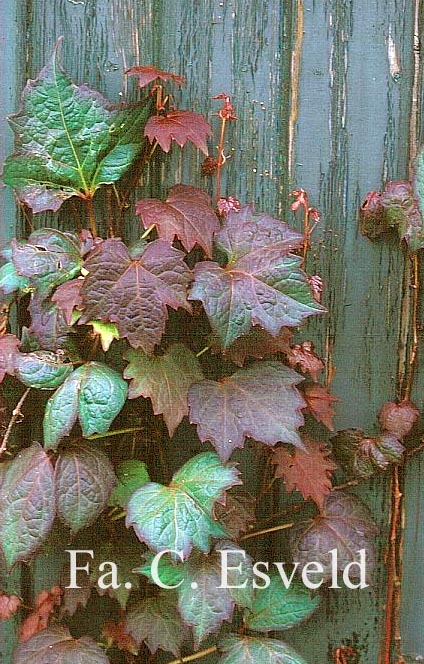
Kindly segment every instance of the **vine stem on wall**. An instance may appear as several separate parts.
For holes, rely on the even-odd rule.
[[[0,458],[7,449],[7,444],[14,426],[16,423],[19,417],[22,417],[21,409],[31,389],[29,386],[22,395],[12,413],[12,416],[9,422],[4,436],[2,442],[0,446]]]
[[[401,639],[400,618],[402,591],[402,562],[405,515],[404,500],[404,465],[395,467],[392,474],[391,491],[390,529],[387,558],[387,583],[385,633],[379,660],[379,664],[390,664],[394,647],[396,655],[396,664],[404,664]],[[418,353],[418,309],[420,292],[419,287],[419,260],[416,254],[412,256],[406,254],[405,261],[399,342],[398,383],[398,397],[400,401],[410,399]],[[421,63],[419,34],[422,0],[414,0],[414,29],[413,40],[414,70],[409,131],[409,177],[413,178],[413,166],[417,156],[418,124],[420,115],[419,102],[421,89]]]

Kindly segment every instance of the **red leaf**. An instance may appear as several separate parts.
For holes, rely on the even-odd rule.
[[[415,404],[410,401],[405,400],[399,403],[386,402],[381,409],[378,416],[381,425],[383,429],[393,434],[398,438],[403,438],[409,434],[421,414]]]
[[[313,384],[304,388],[304,395],[308,405],[308,407],[315,419],[325,425],[330,431],[334,431],[333,418],[335,415],[335,411],[332,404],[341,400],[336,397],[331,395],[327,388],[318,384]]]
[[[201,114],[186,110],[169,111],[166,115],[158,115],[150,117],[145,127],[144,134],[152,144],[155,139],[166,153],[170,151],[172,139],[182,148],[187,141],[191,141],[197,147],[207,156],[208,150],[206,141],[208,136],[212,135],[212,130],[210,125]]]
[[[27,641],[37,633],[47,628],[50,617],[56,606],[61,605],[62,589],[58,586],[54,586],[50,591],[44,590],[39,593],[36,599],[34,611],[22,622],[20,629],[19,640],[21,643]]]
[[[317,383],[317,375],[324,367],[323,361],[318,357],[314,351],[314,347],[312,341],[306,341],[301,344],[297,344],[291,347],[287,353],[287,357],[289,364],[292,368],[296,368],[298,364],[302,373],[309,373],[313,381]]]
[[[82,298],[80,294],[80,290],[85,280],[77,278],[60,285],[56,290],[51,299],[58,305],[59,309],[63,312],[66,324],[70,326],[72,322],[72,316],[74,309],[78,309],[82,304]]]
[[[125,631],[126,621],[120,621],[119,623],[109,622],[105,624],[102,630],[103,634],[111,645],[114,644],[119,649],[130,653],[136,656],[138,653],[138,647],[133,637]]]
[[[297,448],[292,455],[285,446],[274,450],[273,463],[277,464],[276,477],[283,479],[285,483],[287,491],[291,492],[295,489],[301,492],[305,500],[310,497],[315,501],[321,511],[323,507],[325,498],[331,492],[332,486],[331,477],[332,471],[336,470],[337,465],[329,458],[331,451],[325,443],[304,437],[305,450]]]
[[[14,334],[5,334],[0,337],[0,383],[4,378],[5,374],[14,375],[15,363],[15,357],[18,352],[18,348],[21,342]]]
[[[156,225],[159,237],[171,242],[177,237],[187,251],[191,251],[196,244],[202,247],[207,255],[211,257],[213,252],[212,243],[214,233],[219,230],[219,221],[212,207],[210,198],[204,191],[188,185],[177,185],[172,187],[165,202],[155,199],[142,199],[136,205],[136,214],[140,215],[143,226],[146,230],[152,225]]]
[[[172,80],[177,86],[185,85],[186,81],[185,76],[176,75],[159,69],[153,65],[148,65],[144,66],[136,66],[129,68],[124,71],[125,75],[130,76],[138,76],[138,85],[140,89],[148,85],[152,82],[159,79],[165,82]]]
[[[5,593],[0,594],[0,620],[8,620],[17,612],[20,607],[22,603],[20,599],[15,595],[9,595]]]

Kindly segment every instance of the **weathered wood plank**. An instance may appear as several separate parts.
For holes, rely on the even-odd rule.
[[[306,0],[304,4],[304,33],[298,130],[296,137],[296,184],[307,189],[324,216],[311,250],[310,264],[326,283],[326,302],[331,314],[313,325],[328,359],[337,369],[333,390],[342,400],[337,409],[336,428],[359,427],[371,432],[376,431],[376,415],[384,400],[395,398],[397,363],[396,357],[403,262],[397,243],[372,243],[359,235],[357,223],[358,208],[363,195],[372,188],[379,189],[384,178],[407,177],[409,107],[412,79],[410,58],[413,18],[411,3],[377,1],[360,3],[341,0],[319,3]],[[335,591],[325,599],[325,610],[303,629],[293,633],[293,640],[308,659],[324,664],[335,648],[343,644],[353,644],[358,650],[361,662],[376,663],[382,632],[385,600],[384,539],[379,539],[379,568],[375,577],[376,585],[369,591]],[[388,519],[387,481],[383,478],[366,486],[360,493],[376,512],[384,538]]]

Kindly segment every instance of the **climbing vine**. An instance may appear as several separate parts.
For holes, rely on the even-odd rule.
[[[362,208],[362,231],[372,239],[396,227],[414,265],[412,346],[407,335],[407,365],[397,400],[383,405],[379,414],[380,434],[372,436],[358,429],[338,432],[329,440],[338,399],[320,377],[326,366],[310,341],[297,342],[293,335],[312,317],[326,315],[324,286],[319,276],[306,274],[311,236],[321,217],[301,187],[291,192],[291,210],[303,213],[303,232],[222,192],[226,129],[238,117],[231,98],[226,92],[214,97],[220,124],[216,156],[208,156],[208,145],[213,142],[211,124],[196,111],[174,108],[171,87],[184,85],[184,77],[149,66],[135,66],[124,73],[135,78],[141,91],[138,103],[115,106],[87,86],[74,84],[58,62],[58,44],[50,62],[24,90],[21,109],[8,119],[15,134],[16,150],[6,161],[2,180],[13,188],[24,210],[36,213],[71,209],[79,221],[70,229],[39,228],[3,247],[0,288],[3,322],[0,340],[0,370],[6,411],[0,461],[0,620],[20,619],[20,639],[13,662],[43,664],[46,651],[58,661],[91,664],[150,662],[190,662],[213,654],[221,664],[262,663],[303,664],[302,656],[278,636],[319,611],[322,588],[367,588],[375,562],[376,527],[369,510],[349,488],[400,463],[417,448],[410,445],[419,413],[410,395],[417,354],[418,251],[422,246],[422,181],[388,183],[383,193],[370,193]],[[93,201],[101,188],[121,213],[154,152],[182,148],[190,141],[205,155],[202,171],[208,191],[181,182],[171,187],[165,199],[141,198],[133,209],[139,228],[137,239],[127,242],[119,214],[102,217]],[[56,585],[33,596],[10,589],[7,579],[12,569],[36,559],[40,551],[59,551],[70,556]],[[280,530],[291,553],[288,564],[255,561],[258,540]],[[274,486],[302,497],[282,522],[278,515],[261,519]],[[102,596],[111,618],[93,634],[91,602],[96,594]],[[397,596],[387,596],[390,637],[383,662],[388,664],[395,630],[391,621]],[[268,480],[249,492],[245,470],[250,465]],[[353,646],[337,648],[334,662],[357,661]],[[392,525],[388,573],[396,577],[395,529]],[[396,503],[392,521],[400,519]]]

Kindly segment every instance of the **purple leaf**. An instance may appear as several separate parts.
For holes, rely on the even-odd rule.
[[[55,487],[58,515],[65,524],[70,527],[73,534],[93,523],[100,515],[107,505],[112,490],[117,482],[113,467],[106,454],[92,446],[80,444],[81,445],[70,447],[61,452],[55,465]]]
[[[324,567],[324,579],[329,581],[332,577],[332,563],[330,553],[333,549],[337,549],[337,561],[339,570],[344,569],[348,563],[359,560],[358,552],[365,548],[367,571],[371,572],[375,565],[375,538],[377,530],[371,516],[370,510],[355,496],[340,492],[333,492],[327,496],[322,513],[312,520],[296,525],[291,532],[291,543],[293,559],[299,562],[301,567],[311,561],[316,561]]]
[[[243,447],[246,436],[271,446],[279,442],[286,442],[302,448],[303,444],[296,430],[305,422],[300,410],[306,405],[295,385],[303,379],[298,374],[278,361],[266,361],[261,363],[255,363],[248,368],[239,370],[231,376],[223,378],[220,382],[205,380],[192,386],[189,391],[190,421],[198,425],[197,430],[201,441],[210,440],[224,462],[229,458],[236,447]]]
[[[85,264],[85,268],[89,273],[80,292],[85,306],[80,322],[85,323],[91,320],[116,323],[120,336],[128,339],[131,345],[136,348],[140,347],[147,353],[151,353],[162,338],[168,316],[167,305],[175,309],[182,307],[189,311],[192,310],[186,299],[186,290],[191,278],[191,272],[183,260],[184,254],[163,240],[156,240],[148,244],[139,260],[132,260],[125,244],[118,239],[110,239],[105,241],[92,251]]]
[[[144,641],[153,655],[159,648],[172,652],[177,658],[180,654],[180,649],[183,641],[186,636],[186,629],[177,611],[174,593],[166,591],[155,598],[149,598],[141,601],[129,612],[126,618],[126,630],[134,639],[139,647]]]
[[[237,338],[246,334],[254,324],[260,325],[272,335],[277,336],[283,326],[293,327],[298,325],[309,316],[322,313],[326,310],[315,301],[305,274],[301,269],[302,258],[288,252],[300,247],[303,242],[303,236],[292,230],[285,224],[264,214],[255,214],[251,205],[238,212],[230,212],[223,227],[216,237],[216,246],[227,255],[228,263],[225,269],[214,262],[201,262],[195,266],[195,281],[189,299],[201,301],[215,332],[219,335],[224,347],[229,347]]]
[[[39,632],[29,640],[18,647],[14,655],[13,664],[110,664],[110,661],[99,646],[91,639],[86,636],[74,641],[67,628],[60,626],[54,626]]]
[[[49,458],[44,450],[37,442],[30,447],[23,450],[11,461],[7,464],[0,490],[0,550],[9,569],[17,562],[30,560],[47,536],[52,527],[55,515],[55,507],[53,468]]]

